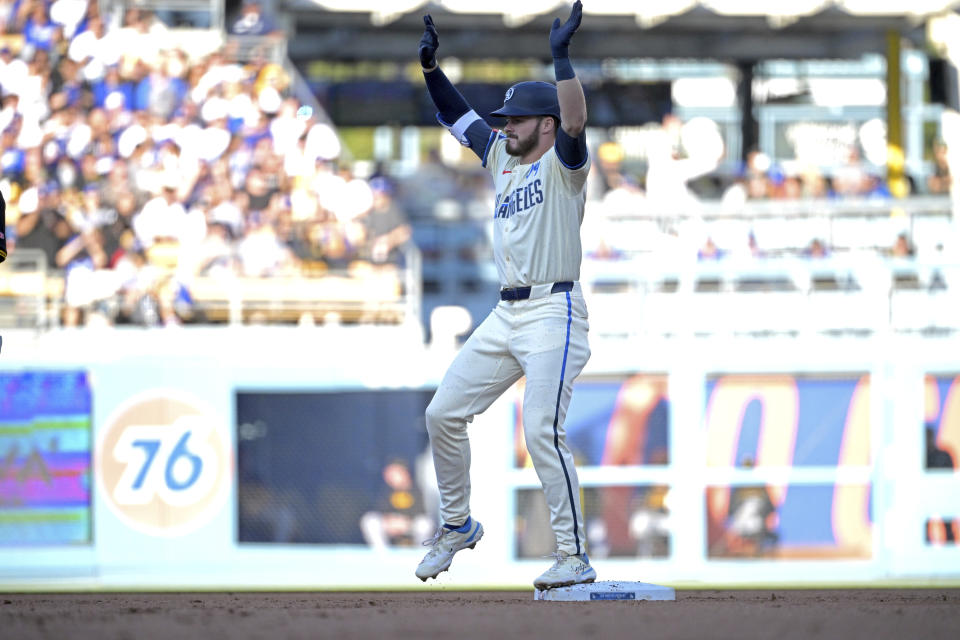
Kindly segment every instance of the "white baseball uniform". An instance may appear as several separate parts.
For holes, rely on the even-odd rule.
[[[578,280],[581,261],[580,227],[586,198],[585,185],[590,165],[589,156],[579,168],[567,168],[552,147],[534,164],[519,164],[520,158],[507,154],[505,135],[492,137],[485,152],[484,164],[492,173],[496,190],[494,217],[494,256],[501,283],[504,288],[531,287],[526,299],[501,300],[468,339],[446,373],[426,413],[441,501],[441,517],[446,524],[463,524],[470,515],[470,449],[466,425],[522,376],[527,377],[523,402],[523,422],[526,444],[546,496],[558,550],[577,555],[586,551],[579,485],[572,455],[565,441],[564,421],[574,382],[589,358],[588,315]]]

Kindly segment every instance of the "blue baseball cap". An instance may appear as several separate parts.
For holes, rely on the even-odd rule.
[[[539,81],[526,81],[514,85],[508,89],[505,95],[503,106],[498,110],[491,112],[491,115],[500,117],[521,116],[532,116],[549,115],[560,119],[560,112],[556,86],[550,83]]]

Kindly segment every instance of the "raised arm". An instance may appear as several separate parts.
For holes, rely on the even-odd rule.
[[[476,113],[439,67],[436,58],[436,52],[439,46],[439,36],[430,14],[423,16],[425,30],[419,45],[419,56],[427,88],[432,100],[439,111],[437,116],[440,123],[444,126],[464,145],[472,149],[481,159],[485,161],[485,152],[492,135],[492,130]]]
[[[568,50],[571,38],[580,25],[582,18],[582,3],[578,0],[573,5],[570,15],[565,23],[561,24],[559,18],[554,21],[550,34],[550,44],[556,76],[558,100],[561,116],[561,126],[557,134],[555,146],[558,155],[565,165],[574,169],[582,167],[587,159],[585,132],[587,117],[587,111],[584,92],[570,62]]]
[[[550,34],[550,43],[557,83],[558,97],[561,114],[561,128],[572,137],[578,137],[584,130],[587,118],[586,102],[581,84],[575,74],[569,58],[569,46],[572,36],[581,24],[582,16],[582,3],[578,0],[573,5],[571,12],[565,23],[561,24],[559,17],[554,21]]]

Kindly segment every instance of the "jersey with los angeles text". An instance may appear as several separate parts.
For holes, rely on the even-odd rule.
[[[506,150],[507,137],[499,133],[489,146],[484,166],[491,171],[495,189],[493,248],[495,262],[501,285],[505,287],[516,287],[579,279],[582,253],[580,233],[586,198],[586,181],[590,166],[589,155],[579,168],[566,167],[552,147],[532,164],[520,164],[520,158],[508,154]]]

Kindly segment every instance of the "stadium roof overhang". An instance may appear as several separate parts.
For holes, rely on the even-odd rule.
[[[686,58],[724,60],[803,59],[849,59],[886,51],[889,33],[898,33],[920,47],[926,43],[926,22],[933,17],[957,10],[958,0],[590,0],[584,4],[584,22],[572,48],[573,59]],[[470,59],[511,58],[549,58],[546,35],[554,18],[567,16],[569,2],[552,0],[279,0],[284,11],[293,16],[297,32],[288,45],[293,59],[360,60],[412,60],[423,29],[422,14],[432,13],[440,31],[442,55]]]

